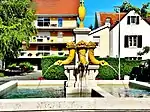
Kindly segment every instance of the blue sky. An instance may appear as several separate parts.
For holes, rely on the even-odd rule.
[[[86,27],[90,26],[90,24],[93,24],[94,26],[94,20],[95,12],[114,12],[114,6],[116,6],[121,5],[124,0],[84,0],[87,13],[84,21]],[[143,3],[146,3],[150,1],[150,0],[127,0],[133,5],[139,7],[141,7]]]

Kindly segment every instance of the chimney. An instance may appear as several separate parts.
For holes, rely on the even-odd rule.
[[[105,25],[110,27],[110,19],[111,18],[107,17],[105,23]]]

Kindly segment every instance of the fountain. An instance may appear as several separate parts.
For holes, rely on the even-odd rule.
[[[110,65],[105,61],[104,60],[98,61],[94,56],[94,49],[96,48],[96,44],[95,43],[90,41],[91,42],[86,42],[82,40],[76,44],[73,42],[71,42],[67,43],[67,47],[69,50],[69,55],[67,59],[65,60],[59,60],[53,64],[56,65],[67,65],[71,63],[75,57],[76,56],[76,61],[75,65],[71,66],[65,66],[65,73],[68,78],[68,80],[66,86],[66,96],[68,97],[73,95],[78,96],[82,96],[82,94],[92,95],[91,94],[91,88],[97,86],[96,83],[95,79],[98,74],[98,70],[99,66],[94,67],[96,66],[95,65],[102,65],[100,66]],[[86,56],[87,50],[88,52],[88,62]],[[90,63],[94,64],[94,65],[90,65]],[[76,53],[77,55],[75,55]]]
[[[97,60],[94,56],[94,49],[96,48],[96,44],[92,40],[91,36],[88,36],[90,29],[88,28],[84,28],[84,24],[83,21],[85,17],[85,9],[83,0],[82,0],[80,4],[79,11],[80,27],[75,29],[74,28],[75,38],[75,42],[68,42],[67,47],[69,51],[69,55],[66,60],[59,60],[53,64],[59,66],[64,65],[65,70],[65,74],[68,78],[67,82],[64,80],[23,80],[16,80],[8,82],[0,86],[0,111],[37,111],[79,111],[109,111],[128,111],[132,110],[141,111],[145,111],[150,110],[150,98],[141,98],[141,96],[137,98],[131,96],[125,93],[121,90],[114,93],[113,95],[111,89],[115,90],[118,89],[118,85],[123,85],[123,88],[125,88],[124,86],[130,87],[134,87],[139,88],[144,90],[144,94],[148,94],[145,90],[150,90],[150,84],[142,82],[131,80],[95,80],[95,78],[98,74],[99,67],[107,65],[113,69],[113,67],[109,65],[106,61],[102,60]],[[18,90],[23,97],[16,99],[13,97],[9,98],[5,95],[9,93],[14,93],[12,90],[18,87],[24,88],[22,90]],[[42,92],[35,97],[29,96],[26,95],[36,94],[38,92]],[[65,94],[63,97],[63,91],[64,83],[65,82]],[[50,97],[56,94],[55,91],[56,90],[60,96],[57,95],[52,98]],[[75,60],[75,64],[70,66],[70,63]],[[143,95],[143,91],[136,91],[136,92]],[[128,92],[132,92],[135,96],[135,91],[130,91]],[[95,98],[91,98],[93,92]],[[51,65],[46,72],[50,69],[53,65]],[[124,98],[124,95],[126,95],[128,98]],[[69,98],[71,97],[78,97],[76,98]],[[48,86],[48,88],[45,92],[45,90]],[[2,96],[6,96],[3,99]],[[65,96],[68,98],[63,98]],[[82,98],[87,97],[89,98]]]

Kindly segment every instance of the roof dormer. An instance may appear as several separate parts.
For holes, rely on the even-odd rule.
[[[107,17],[105,21],[105,25],[109,26],[110,28],[111,22],[111,18],[109,17]]]

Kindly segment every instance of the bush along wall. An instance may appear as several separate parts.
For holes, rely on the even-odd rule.
[[[67,78],[64,73],[64,66],[56,66],[58,65],[50,66],[53,65],[56,61],[60,60],[64,60],[68,57],[60,56],[44,56],[46,57],[42,57],[41,62],[42,70],[42,74],[45,79],[52,80],[66,80]]]
[[[124,75],[129,75],[129,74],[131,71],[133,67],[139,66],[139,65],[141,61],[137,60],[127,60],[123,58],[122,60],[121,58],[120,65],[120,69],[121,79],[123,79]],[[106,80],[118,79],[118,74],[112,69],[108,66],[100,66],[99,71],[99,75],[96,77],[98,78]],[[118,59],[116,58],[96,58],[99,60],[104,60],[108,62],[111,66],[115,68],[118,73],[118,71]]]

